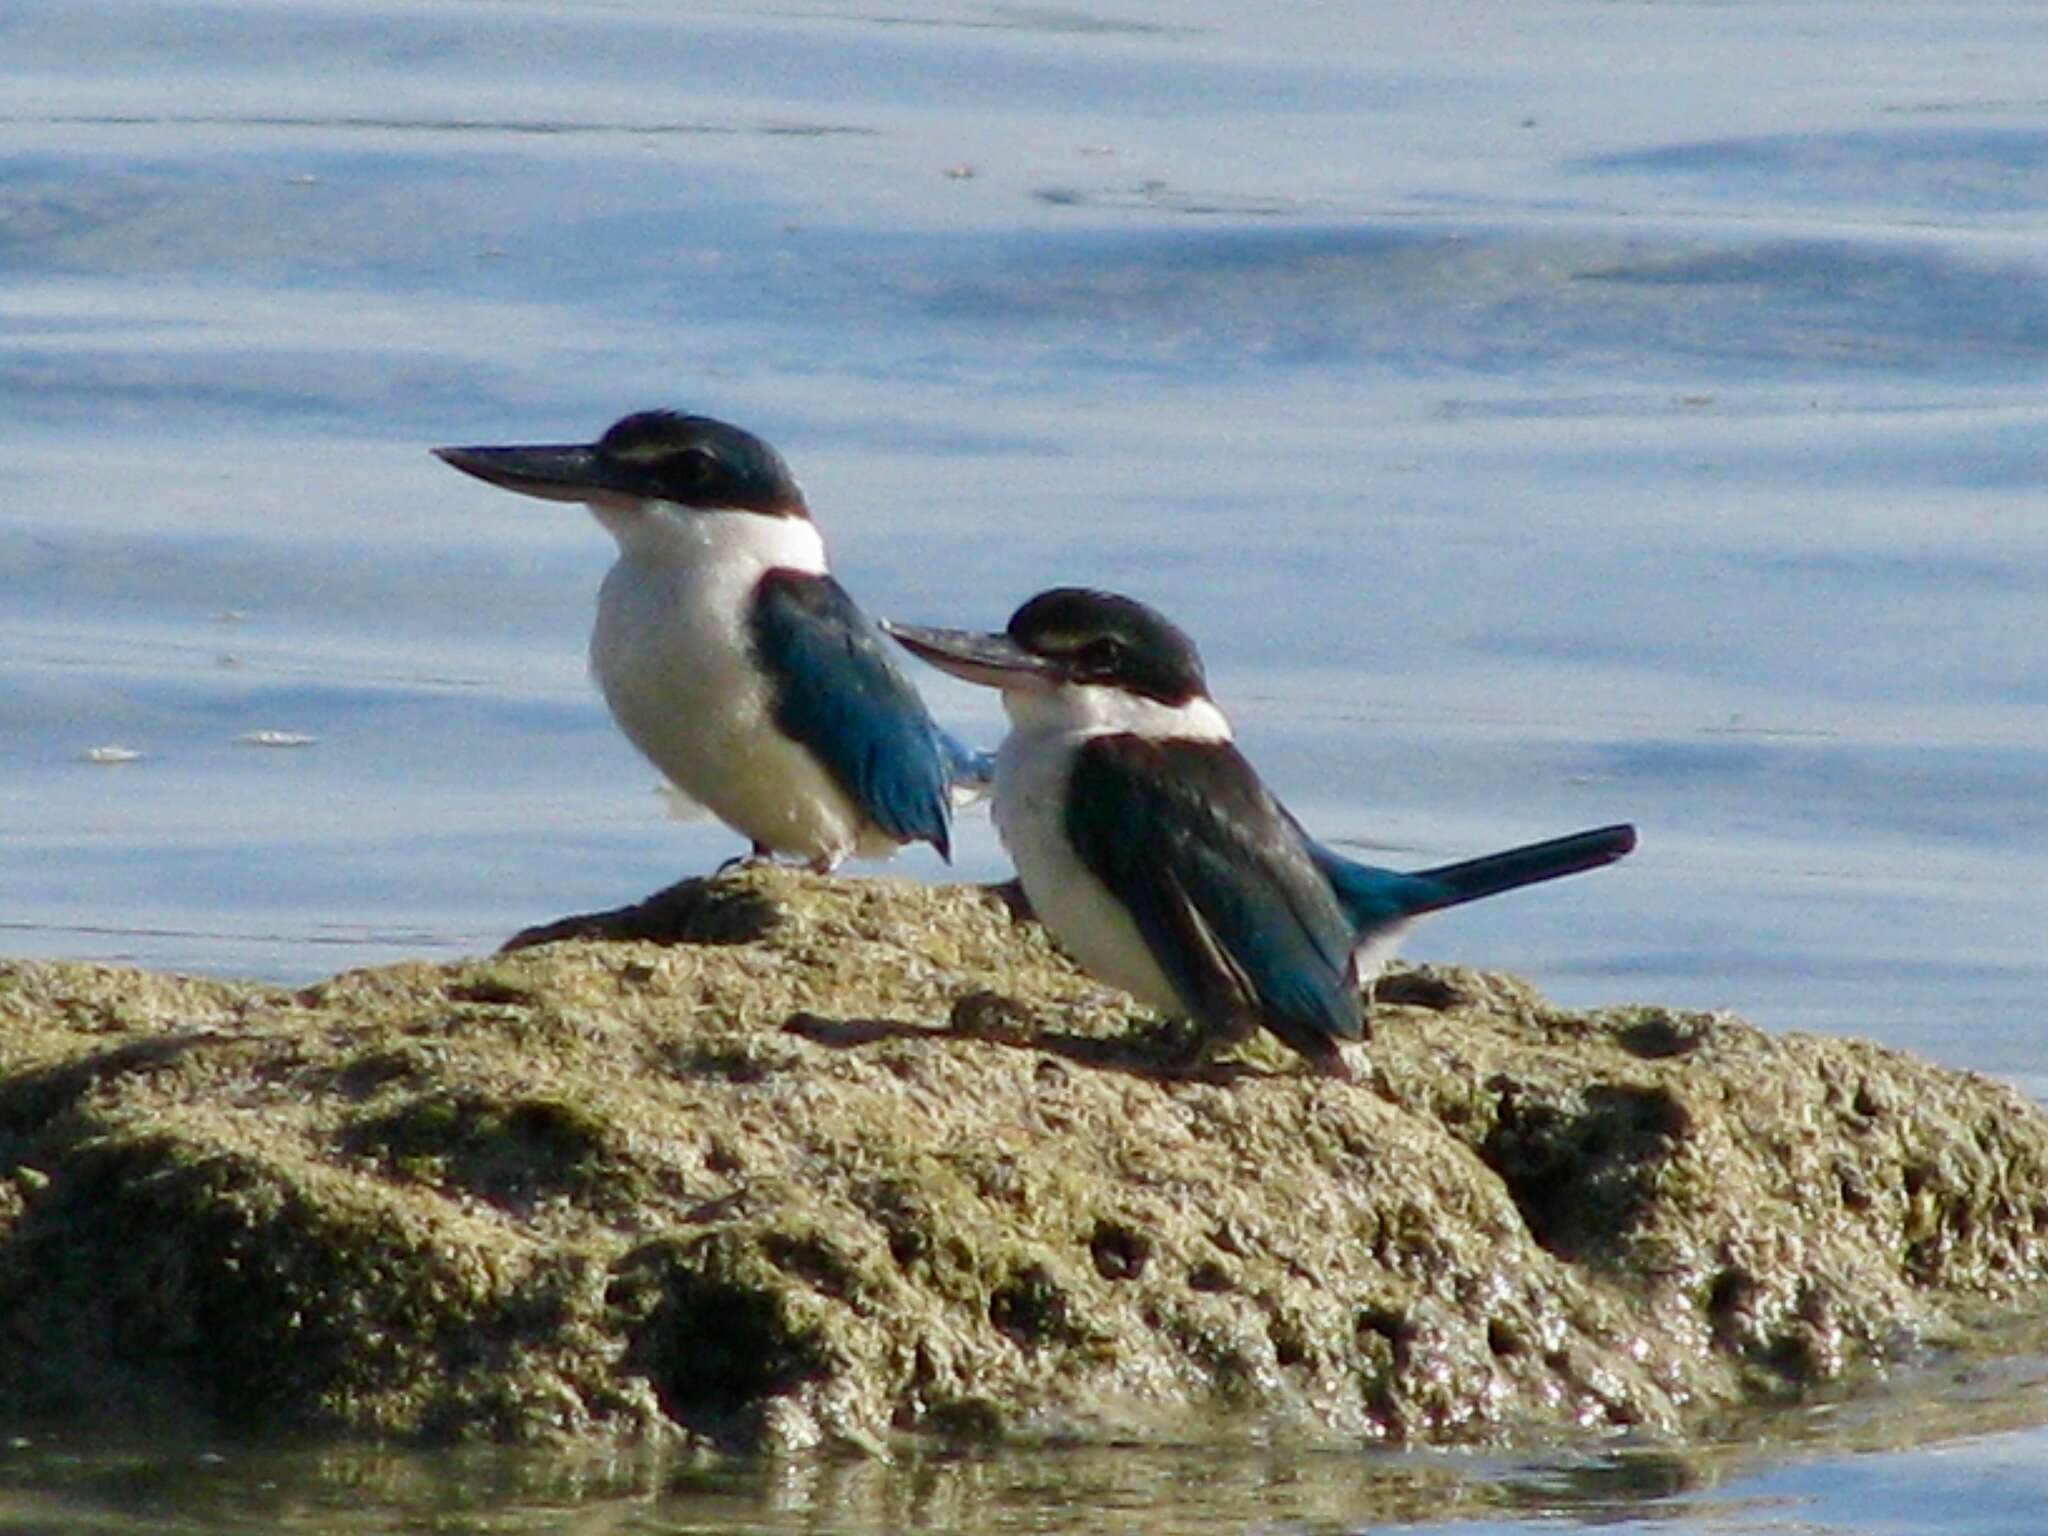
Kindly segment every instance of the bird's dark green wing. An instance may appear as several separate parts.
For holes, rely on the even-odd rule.
[[[1350,925],[1298,829],[1233,745],[1115,735],[1093,738],[1078,751],[1070,782],[1065,827],[1082,863],[1124,904],[1191,1016],[1207,1028],[1230,1032],[1254,1020],[1318,1063],[1335,1063],[1334,1042],[1364,1036]]]

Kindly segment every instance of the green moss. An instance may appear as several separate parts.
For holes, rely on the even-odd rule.
[[[389,1172],[421,1182],[462,1188],[501,1204],[522,1205],[551,1194],[563,1194],[599,1209],[619,1209],[630,1203],[636,1186],[630,1162],[618,1151],[611,1127],[591,1109],[558,1098],[526,1097],[502,1100],[481,1094],[437,1090],[418,1095],[393,1110],[357,1119],[345,1129],[339,1141],[350,1154],[375,1160]]]
[[[1686,1136],[1689,1116],[1680,1101],[1664,1086],[1596,1082],[1563,1105],[1538,1101],[1512,1089],[1504,1092],[1491,1127],[1480,1146],[1480,1155],[1502,1178],[1537,1243],[1562,1257],[1622,1260],[1627,1245],[1657,1201],[1662,1172]]]
[[[627,1345],[621,1365],[649,1379],[664,1411],[673,1421],[722,1445],[748,1446],[759,1441],[764,1406],[826,1372],[830,1358],[819,1330],[794,1319],[772,1280],[765,1280],[728,1235],[712,1234],[693,1239],[662,1239],[629,1252],[616,1264],[605,1300]]]
[[[1027,1348],[1074,1343],[1086,1335],[1077,1323],[1067,1288],[1060,1283],[1043,1263],[1027,1263],[1010,1272],[990,1293],[987,1308],[988,1323],[999,1333]]]
[[[488,1299],[461,1254],[412,1239],[396,1212],[373,1203],[296,1189],[259,1158],[220,1151],[169,1135],[97,1139],[74,1154],[0,1250],[0,1311],[29,1336],[75,1336],[74,1346],[55,1359],[41,1351],[16,1355],[2,1395],[47,1413],[102,1406],[110,1383],[118,1405],[152,1418],[193,1408],[224,1426],[263,1431],[348,1425],[349,1408],[407,1384],[415,1342],[472,1322]]]
[[[779,1048],[776,1042],[746,1035],[680,1041],[665,1055],[668,1068],[679,1075],[716,1078],[735,1083],[758,1084],[793,1066],[797,1059],[795,1052]]]

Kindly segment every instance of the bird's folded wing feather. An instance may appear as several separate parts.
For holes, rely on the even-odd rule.
[[[1078,753],[1070,786],[1066,828],[1081,861],[1127,907],[1162,968],[1200,1021],[1219,1028],[1253,1016],[1288,1042],[1317,1055],[1330,1039],[1356,1040],[1364,1034],[1348,922],[1295,827],[1230,743],[1160,742],[1120,734],[1092,739]]]
[[[770,572],[760,584],[753,615],[753,641],[776,683],[772,705],[777,725],[808,748],[874,824],[903,841],[928,841],[950,858],[950,813],[947,772],[938,749],[937,732],[917,692],[896,665],[888,641],[832,576],[782,570]]]

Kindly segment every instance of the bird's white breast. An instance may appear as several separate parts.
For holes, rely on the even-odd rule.
[[[1231,739],[1227,719],[1207,699],[1170,707],[1108,689],[1066,686],[1049,693],[1018,690],[1004,695],[1013,726],[997,756],[992,816],[1034,910],[1064,949],[1088,971],[1169,1016],[1184,1016],[1189,1008],[1160,967],[1126,909],[1079,859],[1065,830],[1065,807],[1076,754],[1092,736],[1127,733],[1214,741]]]
[[[591,668],[622,731],[680,790],[752,840],[776,851],[835,861],[849,852],[888,852],[895,843],[872,828],[809,751],[785,737],[772,720],[772,696],[755,657],[750,630],[751,599],[762,574],[776,567],[820,574],[827,569],[822,541],[809,520],[741,512],[679,511],[656,504],[632,511],[598,513],[620,544],[620,557],[602,583],[591,647]]]

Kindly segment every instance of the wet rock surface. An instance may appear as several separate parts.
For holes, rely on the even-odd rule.
[[[1423,968],[1384,979],[1354,1085],[1315,1076],[1270,1042],[1188,1077],[1172,1033],[1073,970],[999,892],[755,870],[686,885],[619,914],[567,921],[590,936],[471,962],[358,971],[297,991],[71,964],[0,965],[0,1417],[444,1438],[661,1438],[732,1448],[878,1450],[901,1431],[978,1442],[1015,1434],[1117,1435],[1234,1415],[1314,1436],[1415,1442],[1614,1426],[1676,1430],[1720,1409],[1808,1392],[2036,1307],[2048,1272],[2048,1119],[2012,1088],[1855,1040],[1767,1036],[1733,1018],[1648,1007],[1569,1013],[1508,976]]]

